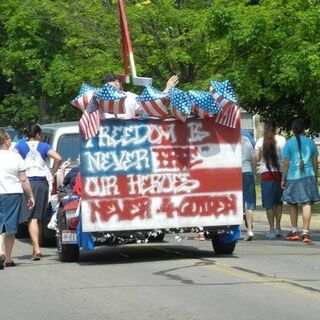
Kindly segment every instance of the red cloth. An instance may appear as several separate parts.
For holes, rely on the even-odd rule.
[[[261,173],[261,180],[264,181],[277,181],[281,182],[282,176],[281,172],[267,171],[269,172],[265,172]]]
[[[78,173],[75,179],[75,183],[73,189],[72,188],[73,193],[77,194],[77,195],[81,196],[82,192],[82,181],[80,173]]]

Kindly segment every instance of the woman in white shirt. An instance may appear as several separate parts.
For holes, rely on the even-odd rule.
[[[282,152],[286,141],[284,137],[276,134],[276,127],[274,122],[270,120],[265,122],[264,132],[264,136],[257,141],[255,148],[257,161],[260,162],[261,191],[262,201],[262,206],[266,209],[266,213],[269,225],[269,231],[265,236],[270,239],[281,236],[282,196],[283,190],[281,186],[283,159]]]

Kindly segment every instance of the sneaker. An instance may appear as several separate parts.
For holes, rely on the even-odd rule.
[[[265,236],[267,239],[273,239],[277,236],[276,235],[274,231],[270,231],[266,233]]]
[[[281,236],[281,229],[276,229],[275,232],[276,237],[280,238]]]
[[[310,235],[306,233],[304,234],[302,234],[302,240],[304,243],[308,243],[311,242]]]
[[[296,232],[291,231],[287,234],[286,239],[291,241],[295,241],[299,240],[299,234]]]
[[[254,235],[252,231],[250,232],[249,232],[245,235],[244,240],[247,241],[252,241],[254,239]]]
[[[204,241],[205,239],[205,237],[203,233],[201,232],[202,233],[198,233],[196,237],[193,239],[200,241]]]

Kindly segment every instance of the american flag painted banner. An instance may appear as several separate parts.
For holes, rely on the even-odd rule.
[[[118,89],[107,83],[106,83],[103,88],[102,87],[99,91],[95,92],[95,95],[99,104],[99,107],[106,113],[116,114],[120,114],[125,113],[125,100],[127,95],[122,91]]]
[[[187,118],[191,113],[192,106],[190,97],[188,93],[184,92],[181,90],[174,87],[169,90],[169,91],[168,95],[170,100],[170,109],[172,113],[175,118],[182,121],[186,121]]]
[[[235,225],[242,224],[242,187],[240,125],[233,129],[215,124],[215,118],[205,120],[197,119],[188,119],[184,122],[175,120],[147,119],[128,120],[112,119],[101,122],[98,134],[88,141],[82,141],[81,149],[82,203],[82,213],[83,231],[110,231],[141,230],[182,227]]]
[[[221,112],[217,115],[216,119],[216,123],[233,128],[235,128],[236,124],[240,117],[240,110],[236,103],[237,100],[235,94],[231,85],[228,80],[221,82],[211,81],[211,85],[210,90],[213,97],[219,104],[221,108]]]
[[[93,96],[91,100],[89,105],[82,115],[79,122],[80,129],[82,133],[85,140],[87,140],[95,136],[97,133],[99,129],[100,125],[100,118],[99,105],[97,101],[95,96]]]
[[[79,109],[83,112],[88,106],[93,95],[95,91],[100,90],[97,88],[95,88],[89,85],[90,84],[83,83],[81,86],[80,91],[76,98],[75,98],[71,101],[72,105],[73,105]]]
[[[146,86],[142,94],[136,98],[139,103],[140,103],[145,114],[145,115],[153,117],[166,118],[168,115],[168,106],[169,102],[168,100],[168,96],[159,90],[151,86]]]
[[[221,111],[220,105],[219,105],[210,92],[204,91],[189,90],[188,93],[191,99],[192,105],[192,112],[196,115],[203,119],[211,117]]]

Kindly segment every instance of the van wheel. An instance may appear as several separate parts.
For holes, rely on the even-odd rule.
[[[79,257],[79,246],[75,244],[62,244],[61,244],[59,249],[58,247],[58,252],[59,260],[62,262],[74,262],[78,261]]]
[[[47,226],[53,214],[53,210],[50,202],[47,209],[47,210],[42,223],[42,238],[40,244],[41,247],[55,247],[56,245],[56,231],[48,228]]]
[[[237,241],[229,242],[231,243],[226,243],[219,241],[219,235],[215,234],[214,234],[212,238],[212,245],[214,250],[216,254],[231,254],[233,253],[236,246]]]
[[[57,233],[57,248],[59,259],[62,262],[74,262],[78,261],[79,257],[79,246],[76,244],[63,244],[62,241],[62,230],[66,229],[66,220],[65,215],[60,213],[59,215],[58,213],[58,227],[59,229]]]

